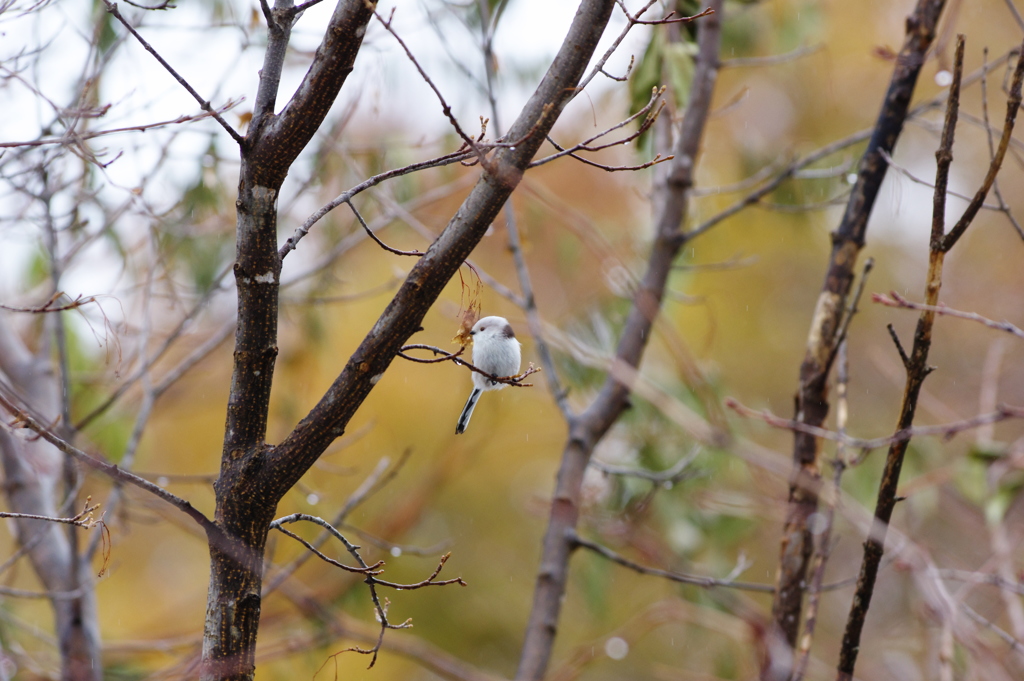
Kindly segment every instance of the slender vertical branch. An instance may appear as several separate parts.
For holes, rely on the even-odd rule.
[[[537,307],[531,278],[522,248],[514,205],[511,200],[506,202],[504,209],[507,237],[522,295],[523,309],[544,373],[549,390],[564,417],[568,419],[572,414],[566,391],[559,378],[550,348],[544,336],[543,324]],[[494,88],[496,60],[492,50],[494,28],[487,0],[478,0],[481,19],[481,45],[486,77],[486,92],[491,109],[491,116],[494,127],[500,133],[502,129]]]
[[[980,84],[982,111],[982,120],[989,150],[990,160],[995,158],[995,148],[993,140],[993,133],[989,118],[987,83],[988,57],[988,47],[983,50],[984,59]],[[1019,236],[1024,240],[1024,230],[1014,216],[1009,205],[1004,201],[998,181],[994,179],[992,187],[995,198],[998,203],[999,210],[1002,211]]]
[[[961,217],[950,231],[942,239],[941,249],[948,252],[963,234],[976,216],[993,184],[1002,164],[1009,146],[1016,117],[1022,103],[1022,81],[1024,81],[1024,64],[1019,60],[1014,72],[1007,103],[1003,132],[983,182]],[[1021,48],[1024,55],[1024,44]]]
[[[250,127],[254,130],[259,130],[267,117],[273,115],[293,23],[291,12],[294,4],[292,0],[277,0],[272,9],[262,0],[265,17],[268,25],[267,46],[264,55],[264,62],[259,74],[259,84],[256,95]]]
[[[791,681],[802,681],[807,670],[818,617],[825,571],[832,546],[832,535],[836,509],[841,496],[841,481],[847,465],[845,441],[839,440],[836,447],[833,476],[826,500],[827,506],[824,516],[823,526],[819,534],[811,568],[812,579],[808,593],[808,599],[804,632],[800,638],[798,653]],[[847,397],[849,382],[847,347],[847,341],[843,340],[840,344],[837,357],[837,431],[841,436],[846,434],[848,411]]]
[[[293,0],[277,0],[268,20],[270,33],[254,115],[242,147],[236,214],[236,251],[234,269],[237,292],[237,317],[234,358],[229,394],[219,476],[215,484],[217,534],[210,537],[211,571],[204,636],[201,678],[206,680],[251,678],[255,668],[255,648],[260,615],[263,556],[269,524],[283,491],[278,492],[275,476],[265,466],[270,450],[265,440],[276,358],[281,259],[277,247],[278,192],[294,161],[321,125],[351,71],[375,4],[364,0],[339,0],[314,58],[298,89],[279,115],[273,112],[293,14]]]
[[[833,245],[825,281],[816,305],[800,370],[796,404],[796,421],[812,426],[822,426],[828,413],[828,375],[842,313],[851,287],[858,256],[864,245],[868,221],[888,166],[883,155],[892,153],[903,126],[917,79],[934,36],[944,0],[918,0],[915,10],[907,20],[906,38],[899,54],[886,96],[865,153],[860,162],[857,179],[839,227],[833,234]],[[773,629],[769,632],[771,657],[762,668],[762,681],[775,681],[789,678],[792,666],[792,653],[776,654],[796,647],[808,566],[814,542],[807,523],[817,509],[820,480],[820,447],[818,438],[797,431],[794,435],[793,460],[785,524],[780,545],[780,555],[772,613]]]
[[[63,599],[51,597],[62,678],[71,681],[98,681],[101,676],[101,645],[95,593],[88,565],[79,552],[76,528],[58,526],[24,517],[13,521],[19,543],[29,557],[35,574],[50,593],[74,593],[74,597]],[[0,393],[17,393],[38,406],[47,422],[64,437],[74,432],[70,424],[70,377],[67,335],[61,311],[45,319],[46,336],[33,356],[12,326],[0,322],[0,380]],[[49,443],[35,438],[23,438],[5,429],[0,435],[0,460],[4,475],[4,492],[11,509],[27,516],[57,516],[73,506],[79,485],[79,472],[74,460]],[[61,178],[43,163],[32,171],[39,181],[39,189],[34,198],[41,204],[41,220],[50,266],[51,301],[58,298],[65,263],[61,248],[60,230],[55,215],[54,201],[63,187]]]
[[[714,13],[699,21],[697,62],[687,110],[683,118],[673,153],[675,157],[658,179],[654,190],[658,198],[655,219],[655,237],[645,274],[637,289],[613,360],[617,365],[634,369],[639,366],[657,316],[673,262],[686,239],[682,227],[687,211],[689,194],[692,187],[696,162],[718,72],[722,0],[709,3]],[[569,419],[569,436],[564,448],[543,546],[530,615],[516,676],[519,681],[537,681],[544,677],[550,659],[567,582],[569,560],[575,545],[572,539],[579,515],[582,478],[594,448],[626,408],[631,389],[620,372],[612,371],[592,404],[581,414]]]
[[[907,377],[897,430],[909,429],[913,424],[918,399],[923,382],[933,369],[927,363],[940,288],[945,255],[970,224],[977,212],[971,203],[952,231],[945,233],[946,191],[959,104],[959,95],[963,70],[964,38],[958,35],[954,70],[940,146],[936,153],[937,165],[933,210],[929,265],[925,288],[925,308],[921,313],[915,330],[913,347],[905,363]],[[848,681],[852,678],[861,643],[861,636],[866,616],[872,597],[889,524],[898,498],[896,494],[903,461],[910,440],[906,439],[890,445],[878,492],[873,522],[864,547],[864,555],[843,638],[837,671],[837,681]],[[1008,106],[1016,109],[1020,105],[1021,84],[1024,79],[1024,51],[1018,60]],[[992,160],[977,201],[982,202],[1000,168],[1003,155],[998,153]],[[1014,127],[1015,114],[1008,111],[1002,137],[1008,139]]]

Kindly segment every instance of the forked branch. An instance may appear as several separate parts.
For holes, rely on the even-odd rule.
[[[115,2],[108,0],[103,0],[106,10],[126,28],[136,39],[165,69],[174,79],[196,99],[202,109],[216,120],[240,146],[245,146],[245,138],[229,124],[221,115],[219,110],[211,105],[209,101],[204,98],[156,51],[120,13]]]
[[[52,428],[30,413],[27,408],[20,407],[6,386],[0,386],[0,405],[15,418],[15,424],[29,428],[59,450],[86,466],[104,474],[116,481],[132,485],[155,496],[177,508],[188,516],[208,532],[218,532],[214,524],[207,517],[185,500],[151,482],[125,470],[116,465],[93,456],[79,449],[54,433]]]
[[[853,282],[857,260],[865,243],[869,217],[888,169],[882,153],[891,153],[901,133],[921,69],[935,36],[944,0],[918,0],[915,10],[907,20],[905,38],[895,65],[888,89],[857,172],[857,177],[840,224],[832,236],[832,249],[824,282],[811,320],[806,349],[800,368],[796,404],[796,419],[809,426],[821,427],[830,411],[828,377],[838,343],[837,334]],[[794,436],[786,518],[780,542],[776,591],[772,606],[772,628],[768,633],[769,658],[762,667],[761,681],[781,681],[790,679],[793,662],[792,651],[796,648],[807,581],[807,572],[813,549],[813,535],[809,527],[810,518],[817,512],[820,481],[820,443],[813,435],[797,431]],[[751,199],[758,201],[772,181],[730,210],[737,211]]]
[[[673,160],[660,166],[655,186],[658,207],[655,217],[655,235],[645,273],[635,292],[610,370],[595,400],[579,415],[566,414],[569,432],[564,448],[543,545],[543,553],[536,581],[531,612],[516,677],[520,681],[538,681],[545,676],[558,628],[558,620],[567,584],[569,560],[577,545],[573,539],[580,511],[582,479],[593,450],[627,407],[631,389],[614,368],[637,369],[650,339],[675,259],[685,241],[682,225],[686,217],[694,170],[709,111],[718,67],[720,36],[720,16],[713,12],[699,21],[698,52],[688,107],[672,152]],[[721,0],[716,0],[711,7],[717,13],[722,7]]]
[[[970,225],[1001,166],[1003,154],[997,153],[991,162],[987,175],[975,197],[953,229],[945,233],[946,186],[953,157],[952,150],[959,105],[959,96],[963,72],[964,40],[962,34],[957,40],[954,70],[940,146],[936,153],[937,163],[928,272],[925,287],[925,307],[919,317],[909,358],[905,360],[907,376],[897,431],[908,431],[912,426],[922,385],[933,369],[927,364],[942,277],[945,255]],[[863,559],[843,638],[838,667],[838,681],[852,680],[865,619],[872,597],[889,523],[898,498],[897,491],[903,461],[909,442],[908,438],[890,444],[877,497],[874,523],[865,542]],[[1024,78],[1024,48],[1021,49],[1009,98],[1014,111],[1008,113],[1004,124],[1003,139],[1008,139],[1012,133]]]
[[[374,667],[385,633],[389,629],[402,629],[411,626],[411,620],[398,624],[389,622],[387,612],[387,602],[380,599],[376,590],[377,585],[400,590],[412,590],[432,586],[445,586],[455,584],[466,586],[465,582],[460,577],[444,580],[436,580],[450,556],[450,552],[442,556],[435,570],[426,578],[417,583],[401,584],[378,579],[377,575],[382,574],[383,560],[370,565],[366,563],[359,552],[360,547],[349,542],[333,525],[318,517],[300,513],[296,513],[273,521],[270,525],[270,529],[275,529],[297,540],[313,554],[328,563],[347,571],[365,575],[365,582],[368,586],[373,604],[381,627],[376,644],[370,649],[354,647],[341,652],[355,652],[372,656],[368,668]],[[323,528],[341,542],[345,548],[359,564],[358,568],[347,566],[325,555],[310,543],[283,527],[282,525],[301,521],[311,522]]]

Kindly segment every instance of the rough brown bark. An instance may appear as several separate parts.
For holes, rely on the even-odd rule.
[[[999,149],[992,160],[985,180],[960,219],[949,233],[945,232],[946,193],[949,171],[953,158],[952,149],[959,108],[959,100],[964,58],[964,38],[958,35],[954,71],[940,146],[936,153],[937,165],[927,279],[925,283],[925,306],[916,325],[911,354],[907,357],[900,348],[907,376],[896,432],[905,432],[913,426],[917,403],[924,381],[934,368],[927,365],[942,279],[945,255],[971,224],[1001,167],[1021,102],[1024,79],[1024,50],[1020,53],[1009,95],[1003,134]],[[898,499],[897,492],[903,461],[910,442],[910,438],[904,438],[889,447],[877,497],[873,522],[864,545],[864,554],[841,646],[837,674],[837,681],[851,681],[859,652],[862,632],[877,577],[889,524]]]
[[[290,33],[292,2],[278,1],[268,18],[270,36],[252,121],[242,150],[237,214],[235,274],[238,306],[234,361],[228,404],[220,475],[214,486],[216,497],[215,530],[210,532],[211,571],[204,637],[202,678],[207,679],[251,679],[255,666],[255,649],[261,605],[262,561],[268,529],[283,491],[267,483],[274,473],[265,467],[269,446],[264,442],[277,349],[278,295],[282,262],[277,249],[277,202],[279,190],[293,162],[325,118],[352,67],[374,7],[361,0],[339,1],[314,61],[295,96],[279,115],[274,113],[279,78]]]
[[[566,103],[571,99],[610,16],[613,0],[584,0],[558,56],[505,139],[518,141],[514,147],[501,148],[483,164],[485,172],[445,230],[418,261],[401,288],[322,399],[281,444],[272,447],[264,442],[276,343],[277,297],[281,263],[276,246],[276,194],[292,161],[318,127],[350,68],[373,8],[360,0],[340,2],[312,68],[293,99],[279,116],[273,115],[274,97],[263,89],[276,87],[275,72],[266,66],[243,158],[239,193],[236,276],[239,300],[235,359],[220,476],[215,486],[217,500],[216,531],[211,533],[211,571],[203,660],[203,679],[251,679],[260,608],[261,565],[268,527],[280,499],[340,434],[407,339],[419,329],[424,315],[486,231],[516,185]],[[287,42],[283,18],[272,32],[271,42]],[[273,12],[284,16],[287,8],[278,3]],[[270,44],[267,57],[277,49]]]
[[[822,426],[828,414],[828,376],[836,348],[836,336],[851,287],[859,254],[864,245],[868,221],[877,195],[888,168],[884,155],[891,153],[901,132],[919,73],[934,37],[944,0],[918,0],[915,10],[907,20],[905,40],[871,138],[859,165],[858,176],[839,227],[833,234],[833,244],[826,276],[816,306],[799,375],[799,385],[795,400],[797,421],[810,426]],[[798,634],[808,566],[814,544],[807,522],[818,506],[818,489],[821,481],[819,440],[805,433],[795,432],[794,437],[793,460],[786,519],[782,535],[775,596],[772,607],[773,630],[769,639],[769,658],[763,668],[762,677],[765,681],[789,678]]]

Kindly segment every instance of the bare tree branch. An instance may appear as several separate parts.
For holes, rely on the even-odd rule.
[[[721,579],[691,575],[647,567],[629,560],[609,549],[596,543],[583,539],[572,531],[571,540],[576,546],[585,548],[617,564],[641,574],[660,577],[675,582],[700,586],[706,588],[722,587],[762,593],[772,593],[775,588],[771,585],[737,581],[733,579]]]
[[[110,0],[103,0],[106,10],[126,28],[138,41],[168,72],[172,77],[196,99],[202,109],[215,119],[239,145],[244,146],[246,141],[233,127],[224,120],[220,113],[220,109],[215,108],[196,91],[135,29],[120,13],[116,4]]]
[[[961,217],[950,231],[943,236],[942,249],[947,253],[963,234],[972,222],[980,209],[1000,170],[1011,139],[1016,117],[1022,101],[1022,82],[1024,82],[1024,60],[1018,59],[1017,67],[1014,71],[1008,99],[1002,135],[983,182]]]
[[[953,160],[952,149],[957,118],[964,57],[964,39],[961,34],[957,40],[953,77],[940,147],[936,153],[937,166],[933,208],[929,266],[925,288],[925,306],[936,307],[942,282],[944,256],[972,222],[1002,162],[1003,154],[997,153],[975,199],[951,231],[945,232],[946,189],[950,166]],[[852,680],[865,619],[873,594],[879,566],[883,553],[886,532],[898,497],[896,493],[903,461],[909,439],[890,445],[878,493],[875,510],[875,521],[864,545],[864,553],[857,585],[844,633],[838,667],[838,681]],[[932,329],[936,313],[925,309],[921,314],[915,331],[913,347],[906,365],[907,379],[898,425],[898,430],[906,430],[912,426],[922,385],[933,369],[927,363],[931,343]],[[1001,147],[1005,153],[1005,141],[1012,133],[1024,75],[1024,47],[1015,70],[1010,97],[1015,111],[1007,113]]]
[[[958,433],[979,428],[1013,418],[1024,418],[1024,409],[1007,405],[998,405],[997,411],[954,422],[940,425],[911,427],[899,430],[892,436],[870,439],[862,439],[849,436],[842,432],[831,431],[827,429],[808,425],[800,421],[781,418],[767,411],[757,411],[744,406],[734,399],[726,398],[726,405],[745,417],[757,418],[774,427],[781,428],[840,443],[847,447],[868,451],[901,443],[916,437],[937,436],[949,439]]]
[[[872,301],[886,306],[930,312],[940,315],[950,316],[977,322],[994,329],[1004,331],[1020,338],[1024,339],[1024,330],[1006,321],[998,322],[972,312],[964,312],[950,308],[943,304],[931,306],[910,301],[894,291],[890,291],[889,296],[881,294],[872,294]]]
[[[382,646],[385,631],[389,629],[399,629],[411,626],[409,620],[399,625],[388,622],[386,605],[382,604],[376,592],[376,586],[384,586],[400,590],[412,590],[432,586],[444,586],[454,584],[466,586],[465,582],[460,578],[437,581],[436,580],[451,554],[443,555],[433,573],[425,579],[413,584],[400,584],[378,579],[377,575],[381,574],[382,560],[372,565],[367,565],[357,550],[361,547],[352,544],[332,525],[317,517],[306,514],[296,513],[271,522],[270,529],[276,529],[295,539],[301,543],[313,554],[330,564],[348,571],[362,574],[366,576],[365,582],[368,586],[381,628],[375,645],[372,649],[352,648],[348,651],[371,655],[370,669],[374,666],[378,653]],[[321,526],[342,543],[359,564],[361,568],[352,568],[326,556],[310,543],[282,527],[283,524],[301,521],[311,522]]]
[[[94,519],[92,514],[99,508],[99,504],[90,505],[88,501],[85,509],[81,512],[72,517],[55,517],[31,514],[19,513],[0,512],[0,518],[23,519],[39,520],[44,521],[71,525],[87,529],[91,529],[103,521]]]
[[[246,550],[229,553],[214,548],[202,678],[209,680],[252,675],[260,598],[249,599],[240,608],[237,593],[260,593],[262,558],[273,507],[338,436],[409,337],[418,330],[425,313],[481,238],[516,185],[576,87],[611,13],[612,0],[585,0],[552,66],[506,137],[521,143],[499,147],[484,166],[483,176],[444,231],[416,263],[392,301],[320,401],[283,442],[273,448],[264,441],[277,346],[278,296],[281,259],[275,243],[277,191],[290,165],[321,122],[351,66],[374,7],[359,0],[341,0],[306,78],[281,115],[251,125],[241,170],[235,272],[238,289],[238,329],[220,476],[216,484],[218,524]],[[230,615],[233,623],[225,638],[221,617]]]
[[[828,413],[828,371],[831,358],[837,345],[835,336],[851,285],[858,256],[864,244],[868,220],[880,187],[888,168],[881,153],[892,151],[903,127],[917,79],[934,36],[944,0],[919,0],[913,13],[908,19],[906,37],[896,63],[888,91],[858,170],[858,177],[840,225],[833,235],[833,246],[825,281],[818,299],[808,336],[807,350],[800,369],[796,419],[808,425],[820,427]],[[811,557],[813,541],[807,522],[818,506],[817,490],[820,473],[818,440],[804,433],[795,433],[793,450],[793,468],[790,480],[788,507],[781,541],[776,593],[772,605],[773,630],[769,634],[769,651],[779,652],[785,644],[791,651],[796,646],[808,564]],[[777,681],[790,678],[792,659],[781,661],[776,653],[762,668],[761,681]]]
[[[116,481],[133,485],[155,496],[177,508],[196,522],[199,526],[208,531],[214,529],[213,523],[187,501],[142,478],[122,469],[115,465],[97,458],[77,448],[53,433],[50,427],[42,423],[27,410],[17,405],[9,387],[0,383],[0,405],[16,418],[17,422],[39,434],[42,438],[64,453],[87,466],[104,474]]]
[[[710,3],[713,13],[703,18],[698,25],[698,55],[688,110],[682,121],[671,162],[658,166],[664,170],[656,181],[655,238],[644,277],[637,289],[618,344],[615,362],[629,368],[638,367],[656,319],[674,259],[687,238],[681,229],[686,213],[696,160],[708,114],[718,67],[721,12],[722,4],[720,0]],[[567,581],[569,559],[574,546],[570,534],[577,524],[582,479],[594,447],[626,408],[630,392],[628,384],[611,371],[597,397],[583,413],[568,419],[569,436],[564,449],[543,546],[543,552],[534,592],[533,602],[516,678],[520,681],[538,681],[545,675],[558,627],[558,619]]]
[[[238,105],[239,101],[231,101],[211,112],[207,111],[196,115],[183,115],[174,119],[145,124],[95,131],[83,132],[69,130],[64,136],[17,142],[0,142],[0,148],[17,148],[75,144],[80,146],[82,142],[106,136],[131,132],[144,132],[174,125],[179,125],[205,119],[213,116],[223,114]]]

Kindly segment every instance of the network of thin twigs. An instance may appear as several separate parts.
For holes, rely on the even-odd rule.
[[[413,590],[433,586],[445,586],[455,584],[466,586],[466,582],[460,577],[444,580],[436,580],[450,556],[450,552],[442,555],[435,570],[425,579],[415,583],[403,584],[379,579],[379,575],[383,573],[384,560],[368,565],[359,552],[361,547],[352,543],[330,523],[318,517],[300,513],[295,513],[273,521],[270,525],[270,529],[275,529],[299,542],[311,553],[326,563],[346,571],[364,575],[380,627],[379,635],[375,645],[368,649],[355,646],[339,651],[336,655],[346,652],[354,652],[371,656],[368,668],[374,667],[386,631],[390,629],[404,629],[412,626],[411,618],[396,624],[388,620],[388,601],[379,597],[376,587],[381,586],[399,590]],[[310,522],[322,527],[337,539],[357,562],[359,567],[348,566],[326,555],[309,542],[283,527],[282,525],[301,521]]]

